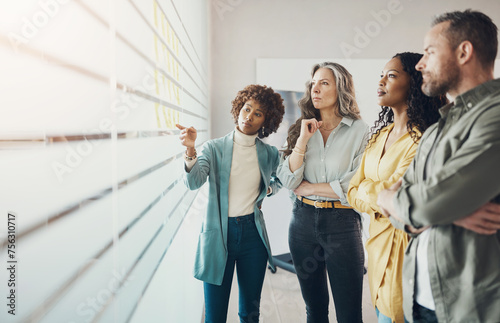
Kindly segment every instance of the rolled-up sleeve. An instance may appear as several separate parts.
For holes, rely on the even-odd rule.
[[[197,158],[195,158],[191,160],[185,160],[185,171],[189,173],[191,169],[192,169],[195,164],[197,160]]]
[[[341,179],[330,182],[330,185],[339,198],[340,202],[344,205],[349,205],[347,198],[347,194],[349,187],[350,182],[356,173],[361,163],[363,156],[364,151],[368,141],[368,129],[366,129],[363,139],[359,142],[359,146],[353,159],[351,163],[351,167],[344,175]]]
[[[339,198],[340,202],[345,205],[348,204],[346,196],[344,193],[344,190],[340,180],[335,180],[329,183],[332,189]]]
[[[299,186],[302,181],[304,177],[305,161],[302,164],[298,169],[293,172],[291,172],[289,164],[289,156],[282,158],[277,170],[277,176],[284,187],[288,189],[293,190]]]
[[[351,179],[347,194],[347,199],[350,205],[358,211],[367,213],[372,215],[376,212],[368,202],[367,194],[365,192],[361,187],[362,184],[368,181],[372,182],[372,180],[365,177],[365,169],[366,151],[363,156],[362,161],[356,173],[352,179]]]
[[[202,153],[196,159],[195,165],[191,165],[191,169],[186,169],[187,165],[184,166],[184,182],[187,187],[191,190],[195,190],[201,187],[206,181],[210,171],[210,166],[211,154],[210,143],[203,144]]]

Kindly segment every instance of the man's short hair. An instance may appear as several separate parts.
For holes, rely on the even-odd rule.
[[[445,13],[437,16],[433,21],[432,26],[445,22],[450,22],[449,26],[446,32],[449,41],[452,48],[455,49],[464,41],[469,41],[472,45],[482,66],[486,68],[492,68],[497,55],[498,45],[498,37],[497,39],[498,28],[488,16],[480,12],[468,9],[464,11],[457,11]]]

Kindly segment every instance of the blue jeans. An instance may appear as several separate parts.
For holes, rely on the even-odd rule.
[[[377,307],[376,309],[376,314],[378,319],[378,323],[392,323],[392,319],[389,317],[388,317],[379,311]]]
[[[254,218],[254,214],[243,216],[228,218],[228,257],[226,265],[222,284],[220,286],[208,283],[204,283],[205,306],[205,323],[222,323],[226,322],[229,299],[235,264],[236,268],[239,291],[239,312],[240,322],[251,323],[259,321],[259,312],[261,292],[265,274],[268,256],[267,251],[255,225]]]
[[[386,316],[379,311],[377,307],[376,310],[376,314],[378,319],[378,323],[392,323],[392,319]],[[404,318],[404,322],[406,323],[410,323],[405,319],[407,318]]]
[[[319,323],[328,322],[328,305],[329,301],[327,273],[333,296],[337,319],[338,323],[355,323],[362,322],[362,300],[364,257],[360,226],[360,215],[351,209],[317,209],[296,199],[293,209],[293,214],[289,229],[289,245],[292,258],[297,274],[306,308],[308,323]]]

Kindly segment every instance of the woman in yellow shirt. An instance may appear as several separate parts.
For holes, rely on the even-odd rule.
[[[432,98],[426,96],[421,92],[422,74],[415,70],[415,66],[423,55],[415,53],[398,53],[386,64],[382,73],[377,92],[378,96],[378,104],[383,107],[372,130],[372,134],[357,172],[350,182],[347,197],[348,203],[358,211],[366,213],[370,216],[369,238],[366,244],[368,256],[368,275],[371,297],[377,313],[379,323],[386,322],[404,322],[402,303],[402,268],[404,252],[408,243],[408,237],[406,233],[393,227],[388,218],[381,215],[381,211],[376,202],[379,192],[389,187],[403,175],[415,155],[418,142],[422,134],[429,126],[437,121],[439,116],[438,109],[447,102],[444,96]]]

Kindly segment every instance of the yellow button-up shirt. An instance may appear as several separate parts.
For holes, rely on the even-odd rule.
[[[393,127],[393,123],[381,130],[377,137],[371,140],[364,153],[359,169],[350,182],[347,197],[348,203],[358,211],[366,213],[370,216],[369,238],[366,243],[366,247],[368,254],[368,276],[372,302],[383,315],[390,317],[395,323],[404,322],[404,317],[402,303],[403,298],[402,291],[402,269],[404,252],[408,244],[408,237],[406,233],[393,227],[389,219],[381,215],[381,211],[376,202],[379,192],[388,188],[398,180],[404,173],[416,154],[417,145],[408,132],[391,145],[383,155],[383,150],[389,134]]]

